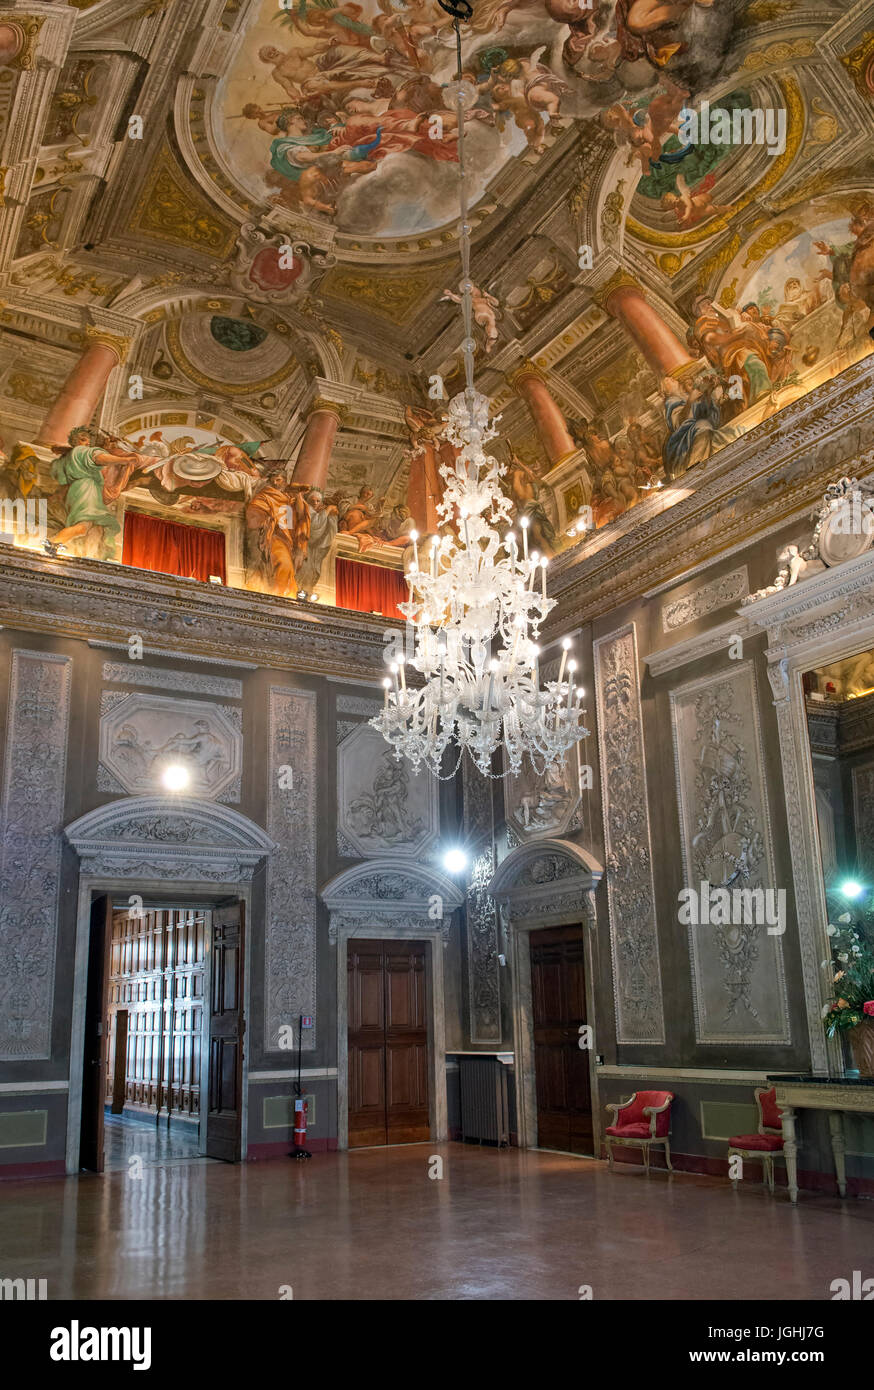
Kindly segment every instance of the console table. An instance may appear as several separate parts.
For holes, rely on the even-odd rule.
[[[781,1110],[789,1193],[792,1203],[797,1202],[797,1143],[795,1125],[797,1109],[821,1110],[828,1113],[838,1190],[842,1199],[846,1194],[845,1151],[842,1114],[846,1112],[874,1114],[874,1079],[835,1078],[783,1075],[767,1077],[776,1089],[776,1103]]]

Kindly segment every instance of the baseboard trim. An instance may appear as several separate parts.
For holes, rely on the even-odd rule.
[[[246,1158],[246,1162],[268,1161],[290,1157],[293,1150],[293,1142],[291,1138],[278,1142],[248,1143]],[[307,1138],[305,1149],[312,1154],[337,1151],[338,1143],[336,1136],[326,1138]]]
[[[0,1165],[0,1180],[64,1177],[66,1173],[66,1165],[64,1159],[50,1161],[40,1161],[32,1163]]]
[[[672,1165],[676,1171],[728,1179],[728,1159],[701,1155],[677,1153],[672,1148],[671,1155]],[[837,1196],[836,1178],[834,1172],[821,1172],[814,1170],[799,1170],[797,1176],[799,1190],[821,1192],[827,1195]],[[874,1197],[874,1180],[847,1176],[847,1196]],[[615,1148],[614,1163],[643,1168],[642,1154],[631,1148]],[[653,1171],[668,1172],[663,1149],[654,1147],[651,1152],[651,1167]],[[778,1155],[775,1159],[775,1187],[787,1188],[786,1164]],[[761,1183],[763,1179],[761,1161],[744,1159],[745,1170],[754,1174],[753,1183]],[[602,1147],[602,1157],[606,1159],[606,1149]],[[751,1177],[746,1177],[743,1181],[749,1182]]]

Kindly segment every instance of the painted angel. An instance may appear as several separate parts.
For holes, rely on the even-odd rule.
[[[490,353],[498,338],[497,315],[500,311],[500,302],[496,297],[474,285],[471,294],[474,321],[483,329],[485,336],[485,353]],[[462,296],[454,291],[446,289],[440,300],[450,300],[456,303],[462,303]]]
[[[673,211],[678,226],[684,230],[694,227],[707,218],[731,212],[731,206],[715,203],[712,199],[712,190],[715,184],[715,175],[711,172],[692,189],[688,187],[682,173],[678,172],[676,176],[676,193],[667,192],[662,196],[661,205],[664,209]]]
[[[481,91],[489,95],[496,113],[511,113],[518,129],[522,131],[530,148],[539,153],[545,146],[546,122],[559,115],[561,98],[569,89],[568,85],[540,60],[545,49],[545,44],[532,53],[530,58],[508,58],[491,70],[488,80],[480,84]]]

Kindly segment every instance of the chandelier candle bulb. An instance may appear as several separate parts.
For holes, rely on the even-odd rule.
[[[568,703],[568,711],[570,711],[573,691],[573,677],[577,664],[575,660],[571,659],[568,664],[569,677],[568,686],[568,693],[567,697]]]
[[[387,677],[384,678],[382,683],[384,688],[384,712],[387,716],[388,710],[389,691],[391,684],[391,680]]]
[[[528,559],[528,537],[527,535],[529,522],[527,517],[522,517],[520,520],[520,525],[522,529],[523,539],[523,559],[527,561]]]
[[[401,656],[398,661],[398,664],[400,676],[401,687],[404,693],[406,693],[406,686],[404,666],[405,666],[405,659]]]
[[[490,676],[486,704],[485,708],[487,712],[491,712],[493,689],[494,691],[495,674],[498,669],[498,662],[494,659],[489,663]]]
[[[398,674],[398,667],[396,663],[392,663],[389,669],[394,680],[395,692],[399,693]]]
[[[418,550],[417,546],[418,534],[417,530],[413,529],[409,533],[410,540],[412,541],[414,553],[413,560],[413,568],[418,571]]]
[[[541,573],[541,581],[542,597],[545,601],[547,597],[546,586],[546,572],[548,564],[548,558],[545,556],[540,559]]]
[[[570,639],[566,638],[562,642],[562,655],[558,678],[559,685],[562,683],[568,652],[571,646]]]

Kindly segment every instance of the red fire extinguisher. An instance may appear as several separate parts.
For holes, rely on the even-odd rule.
[[[303,1015],[299,1021],[298,1076],[295,1088],[294,1113],[294,1142],[293,1155],[296,1160],[306,1160],[311,1158],[311,1153],[305,1149],[307,1125],[308,1103],[302,1096],[301,1077],[302,1045]]]
[[[296,1098],[294,1104],[295,1119],[294,1136],[294,1155],[296,1159],[307,1159],[311,1157],[310,1153],[305,1150],[307,1122],[308,1102],[301,1098]]]

